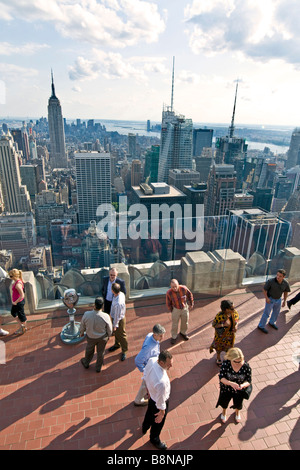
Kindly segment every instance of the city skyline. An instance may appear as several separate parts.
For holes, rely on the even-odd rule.
[[[300,74],[298,57],[300,6],[295,0],[214,0],[207,2],[196,0],[79,0],[72,2],[65,0],[54,0],[50,2],[13,0],[8,4],[0,0],[0,22],[2,33],[0,44],[0,118],[46,116],[52,67],[58,97],[63,105],[63,114],[66,119],[77,118],[160,121],[164,104],[171,105],[172,60],[175,56],[174,110],[195,122],[230,123],[236,82],[240,82],[236,111],[236,124],[287,125],[297,127],[298,115],[297,93]]]

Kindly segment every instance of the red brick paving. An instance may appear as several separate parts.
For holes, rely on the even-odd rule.
[[[235,424],[233,411],[225,425],[221,424],[219,418],[221,409],[215,409],[218,393],[218,368],[215,363],[215,356],[208,351],[213,335],[211,323],[219,308],[221,298],[198,298],[190,315],[190,341],[179,341],[174,346],[170,345],[170,316],[166,311],[163,296],[127,304],[127,334],[130,348],[125,362],[120,362],[120,352],[107,353],[101,374],[95,373],[95,359],[89,369],[85,370],[80,363],[85,347],[85,342],[75,345],[65,345],[60,338],[60,332],[68,320],[63,309],[41,315],[30,315],[28,332],[20,337],[9,336],[0,338],[6,345],[6,364],[1,364],[0,393],[1,412],[0,423],[0,450],[7,450],[74,450],[79,449],[134,450],[153,450],[148,435],[142,436],[141,427],[146,408],[133,406],[133,400],[139,387],[141,375],[134,365],[134,357],[140,349],[145,336],[158,321],[166,327],[167,335],[161,347],[173,351],[174,365],[170,371],[171,387],[170,409],[161,437],[172,451],[187,450],[300,450],[300,379],[299,366],[293,362],[292,356],[300,340],[300,308],[282,309],[278,322],[279,331],[271,329],[266,336],[256,328],[264,306],[263,295],[257,290],[243,289],[230,293],[240,315],[240,322],[235,345],[241,348],[253,371],[253,392],[249,401],[245,401],[241,424]],[[10,323],[3,327],[11,333],[16,329],[16,323]],[[77,308],[77,318],[78,322],[84,309]],[[293,286],[293,292],[297,292],[298,286]]]

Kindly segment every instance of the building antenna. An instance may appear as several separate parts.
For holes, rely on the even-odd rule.
[[[237,93],[238,87],[238,83],[239,81],[237,79],[236,88],[234,104],[232,119],[231,124],[229,128],[229,137],[232,138],[234,133],[235,127],[234,128],[234,123],[236,107]]]
[[[172,85],[171,102],[171,112],[173,112],[173,107],[174,91],[174,68],[175,60],[175,56],[173,56],[173,60],[172,77]]]
[[[52,67],[51,70],[51,84],[52,92],[52,96],[55,97],[55,89],[54,85],[53,72]]]

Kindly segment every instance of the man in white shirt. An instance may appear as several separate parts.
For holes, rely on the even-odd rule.
[[[125,294],[121,290],[121,286],[117,283],[113,283],[112,288],[113,298],[111,308],[110,315],[112,319],[113,330],[113,334],[115,337],[115,344],[107,350],[111,352],[121,347],[122,348],[121,361],[124,361],[126,358],[126,353],[128,349],[127,337],[125,329],[126,323],[125,312],[126,314]]]
[[[144,379],[147,387],[149,398],[147,411],[142,426],[142,431],[144,435],[150,428],[150,441],[157,449],[166,450],[167,448],[166,444],[160,440],[160,434],[165,422],[168,410],[170,391],[170,381],[167,372],[173,365],[173,359],[171,353],[168,351],[161,351],[159,356],[150,358],[144,370]]]
[[[85,357],[81,359],[82,365],[87,369],[94,355],[95,347],[97,348],[97,353],[96,372],[100,372],[103,362],[104,353],[107,341],[112,334],[112,323],[108,314],[102,311],[104,301],[102,297],[98,297],[95,299],[94,310],[85,312],[82,318],[80,326],[80,335],[83,336],[85,331],[86,333],[87,343]]]

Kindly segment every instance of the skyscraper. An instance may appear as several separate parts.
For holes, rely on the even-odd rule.
[[[7,134],[2,136],[0,140],[0,181],[5,212],[16,213],[26,213],[31,211],[31,207],[30,196],[27,190],[26,186],[22,185],[21,181],[19,161],[19,155],[14,144],[13,138],[8,130]]]
[[[193,131],[193,124],[191,119],[187,119],[182,115],[176,115],[173,108],[174,86],[174,59],[173,57],[172,83],[171,106],[164,106],[162,114],[161,137],[158,172],[158,182],[163,182],[168,183],[169,173],[169,169],[192,169],[192,153]]]
[[[131,166],[131,186],[137,186],[141,183],[142,169],[142,168],[140,160],[136,160],[133,160]]]
[[[195,184],[200,182],[200,174],[198,171],[183,169],[173,169],[169,171],[169,183],[170,185],[175,187],[181,191],[185,190],[184,189],[184,186],[188,186],[194,183]]]
[[[21,165],[20,168],[21,182],[26,186],[29,193],[31,199],[34,200],[35,196],[39,191],[38,185],[39,183],[39,169],[38,165]]]
[[[234,209],[234,197],[237,180],[233,165],[221,164],[213,164],[208,181],[208,187],[206,195],[205,210],[205,215],[210,216],[215,216],[226,215],[228,209]]]
[[[182,115],[176,115],[174,111],[168,107],[163,109],[162,119],[161,140],[158,171],[158,182],[168,182],[169,174],[169,169],[192,169],[192,149],[193,127],[192,119],[187,119]]]
[[[135,159],[137,155],[137,138],[136,134],[132,133],[129,133],[128,136],[128,155],[131,159]]]
[[[24,161],[27,161],[29,158],[29,145],[27,132],[23,121],[23,125],[22,129],[11,129],[10,132],[13,137],[14,141],[18,146],[19,153],[20,152],[22,152],[22,156]]]
[[[29,160],[30,155],[29,142],[27,130],[27,126],[25,121],[23,121],[22,124],[22,130],[21,128],[23,147],[23,157],[24,157],[26,161]]]
[[[213,135],[213,129],[204,128],[200,128],[198,129],[194,129],[193,132],[193,156],[200,157],[202,153],[203,148],[210,148],[212,147]]]
[[[77,194],[78,212],[79,224],[90,224],[90,221],[94,220],[99,221],[99,219],[96,215],[98,206],[106,203],[111,205],[111,160],[110,153],[90,152],[86,152],[84,153],[75,153],[76,184],[77,188]]]
[[[200,172],[200,181],[202,182],[206,182],[212,165],[214,161],[214,152],[212,148],[204,148],[200,157],[195,157],[196,171]]]
[[[35,138],[32,133],[32,129],[30,127],[29,138],[29,144],[30,158],[31,160],[35,160],[38,158],[37,153],[36,139]]]
[[[65,139],[64,126],[60,101],[55,94],[55,90],[52,71],[51,76],[52,82],[51,86],[52,90],[52,93],[48,101],[48,122],[49,126],[50,146],[50,162],[53,169],[55,167],[60,168],[67,168],[67,157],[65,143]]]
[[[295,167],[295,166],[300,164],[300,128],[296,128],[293,132],[291,138],[289,149],[287,155],[287,159],[286,168],[289,169]]]
[[[158,174],[159,156],[160,146],[158,145],[152,145],[151,148],[146,151],[145,160],[144,172],[144,176],[148,183],[149,182],[157,182],[158,178]]]

